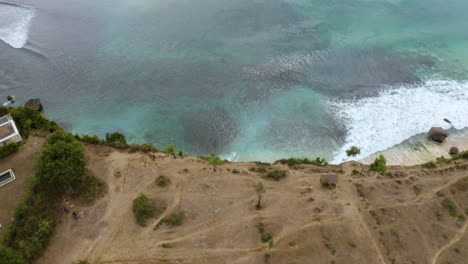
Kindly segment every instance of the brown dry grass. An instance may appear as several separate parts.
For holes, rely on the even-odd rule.
[[[455,169],[454,164],[442,165],[435,169],[425,169],[418,166],[406,167],[398,166],[389,168],[390,175],[372,174],[364,170],[364,175],[350,175],[353,169],[361,171],[361,165],[353,162],[344,164],[338,187],[332,190],[321,188],[319,180],[321,172],[339,171],[339,166],[320,167],[307,165],[290,168],[280,165],[268,165],[273,169],[288,170],[288,176],[278,181],[264,178],[261,173],[251,172],[249,168],[261,166],[254,163],[226,163],[214,169],[201,159],[192,157],[160,159],[157,155],[136,153],[128,154],[103,146],[87,146],[89,170],[108,184],[108,193],[89,207],[72,201],[67,206],[74,204],[73,211],[84,211],[84,217],[77,220],[62,212],[48,248],[37,264],[68,264],[80,259],[89,259],[93,264],[210,263],[214,264],[265,263],[265,255],[269,254],[268,263],[397,263],[463,263],[468,253],[467,221],[452,217],[441,205],[442,200],[448,198],[455,202],[461,214],[468,210],[468,170],[461,166]],[[137,225],[132,212],[132,201],[141,191],[152,199],[156,207],[165,209],[143,227]],[[181,224],[173,226],[166,224],[154,228],[160,220],[175,213],[181,215]],[[258,229],[259,223],[263,223],[265,231],[273,235],[274,247],[262,242]],[[256,187],[260,181],[265,186],[261,210],[256,210],[257,196]],[[159,187],[155,181],[161,174],[171,181],[166,187]],[[27,155],[23,151],[15,155]],[[0,164],[13,162],[4,160]]]

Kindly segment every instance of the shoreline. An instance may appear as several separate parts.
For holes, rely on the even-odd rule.
[[[468,136],[460,135],[449,135],[444,142],[440,143],[427,139],[427,133],[414,136],[403,142],[386,150],[377,152],[357,161],[363,164],[370,164],[380,155],[384,155],[387,160],[387,165],[394,166],[410,166],[419,165],[434,160],[439,157],[443,156],[450,159],[449,149],[452,147],[458,147],[460,152],[468,150]]]

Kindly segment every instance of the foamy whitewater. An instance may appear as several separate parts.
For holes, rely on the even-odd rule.
[[[32,20],[34,16],[34,11],[29,8],[17,5],[6,3],[0,3],[0,39],[8,44],[14,48],[22,48],[26,43],[28,39],[30,25]]]
[[[352,100],[329,101],[330,110],[341,119],[347,128],[348,132],[345,144],[335,157],[332,163],[341,163],[346,157],[345,150],[352,146],[361,147],[361,154],[353,159],[361,159],[375,152],[385,150],[404,141],[414,135],[428,131],[432,126],[439,126],[447,129],[452,127],[442,119],[448,118],[456,129],[468,128],[468,109],[467,105],[468,99],[468,82],[463,82],[439,80],[429,80],[416,87],[404,87],[391,89],[383,91],[376,97]]]

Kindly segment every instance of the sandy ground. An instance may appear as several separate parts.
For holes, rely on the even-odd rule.
[[[447,198],[455,202],[458,213],[463,216],[468,209],[468,160],[460,164],[450,163],[431,170],[418,167],[392,167],[387,175],[370,173],[358,163],[351,162],[344,164],[338,187],[331,190],[322,187],[319,180],[321,172],[339,172],[340,166],[319,167],[310,165],[291,168],[278,165],[265,165],[253,163],[228,163],[218,166],[216,171],[204,161],[193,157],[160,159],[157,154],[125,153],[103,147],[87,146],[89,168],[93,174],[107,182],[109,192],[92,206],[74,208],[84,216],[77,220],[63,212],[49,246],[38,264],[68,264],[81,259],[89,259],[93,264],[208,263],[212,264],[261,263],[334,263],[338,264],[353,263],[453,263],[462,264],[468,257],[467,220],[451,217],[441,205],[442,200]],[[141,191],[149,196],[160,210],[157,216],[149,220],[145,228],[136,224],[132,211],[132,201]],[[288,170],[287,177],[278,181],[267,179],[259,173],[249,171],[251,167]],[[180,214],[183,220],[179,226],[162,225],[158,229],[154,228],[161,219],[174,213]],[[266,232],[271,233],[274,242],[272,247],[261,241],[258,229],[259,223],[263,223]],[[265,186],[262,210],[256,210],[257,195],[254,187],[260,182]],[[162,174],[171,181],[166,188],[157,187],[154,180]],[[352,175],[353,169],[363,174]],[[162,247],[164,242],[171,247]],[[458,254],[454,248],[461,248]]]
[[[364,159],[360,160],[361,163],[368,164],[372,163],[376,157],[382,154],[386,157],[388,165],[404,165],[409,166],[421,164],[435,159],[442,156],[450,159],[449,149],[454,146],[459,148],[460,151],[464,151],[468,150],[468,137],[464,136],[450,136],[442,143],[432,141],[421,143],[420,145],[409,148],[402,149],[401,146],[396,146],[384,151],[375,153]]]
[[[13,211],[17,204],[23,197],[28,189],[31,176],[35,171],[35,160],[40,148],[40,147],[44,140],[43,138],[35,137],[31,136],[28,140],[26,144],[21,147],[19,151],[3,159],[0,159],[0,173],[12,168],[15,174],[16,180],[4,186],[0,187],[0,223],[5,226],[10,222],[13,215]],[[3,228],[0,231],[0,235],[1,235]]]

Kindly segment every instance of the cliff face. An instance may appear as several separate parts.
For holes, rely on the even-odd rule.
[[[225,163],[214,168],[201,159],[192,157],[178,158],[169,157],[161,158],[158,154],[124,153],[102,146],[87,146],[90,173],[104,180],[108,186],[108,193],[93,205],[87,207],[74,204],[74,210],[81,213],[78,221],[64,213],[48,248],[38,264],[60,264],[88,258],[91,263],[230,263],[448,263],[461,263],[468,258],[466,208],[468,201],[468,175],[465,161],[441,165],[434,169],[426,169],[418,166],[408,167],[391,167],[385,175],[374,174],[362,168],[359,163],[344,163],[337,187],[333,189],[322,188],[319,173],[340,172],[340,166],[299,165],[295,167],[254,163]],[[140,193],[145,193],[152,201],[157,214],[148,220],[145,227],[137,226],[132,210],[132,201]],[[286,177],[274,181],[261,171],[286,170]],[[259,182],[263,185],[261,209],[257,210]],[[155,181],[160,175],[169,180],[165,187],[160,187]],[[165,220],[175,216],[179,219],[176,224]]]

